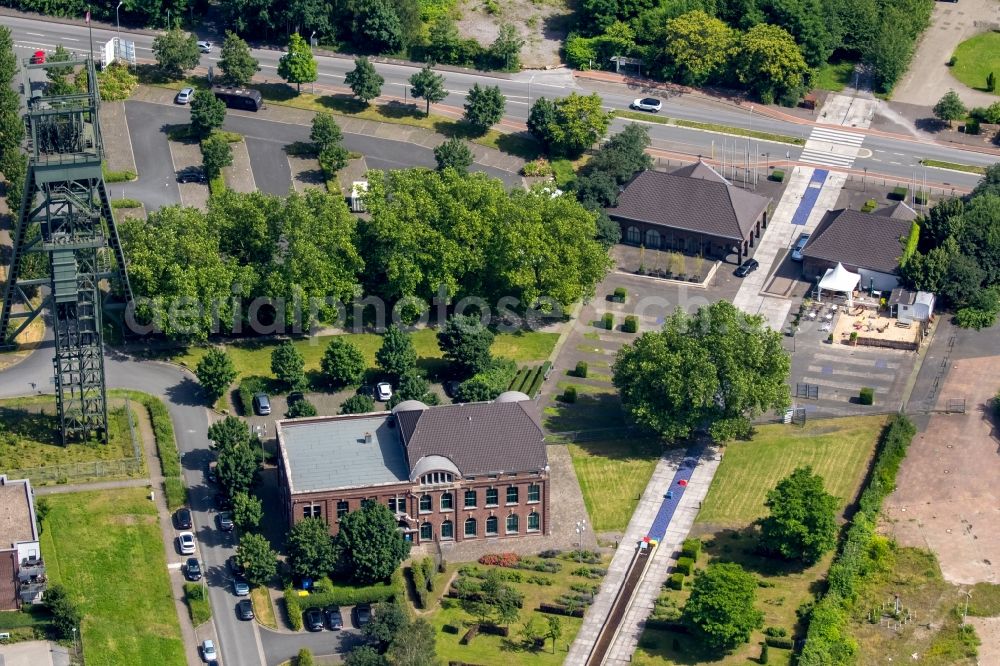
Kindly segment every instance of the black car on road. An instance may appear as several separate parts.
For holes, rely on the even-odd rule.
[[[243,599],[236,604],[236,612],[239,619],[245,621],[254,619],[254,615],[252,603],[249,599]]]
[[[759,262],[755,259],[747,259],[735,270],[734,275],[741,278],[745,277],[759,268]]]
[[[189,530],[193,527],[191,510],[185,507],[181,507],[175,514],[175,520],[177,528],[181,530]]]
[[[193,557],[187,559],[185,566],[185,577],[190,581],[199,581],[202,577],[202,572],[199,561]]]
[[[308,608],[303,615],[303,623],[308,631],[316,632],[324,629],[325,623],[323,612],[318,608]]]
[[[339,607],[335,606],[330,606],[324,609],[324,613],[326,620],[326,625],[329,630],[341,630],[343,627],[343,619]]]
[[[227,532],[233,530],[234,526],[232,516],[227,510],[216,514],[216,521],[219,529]]]
[[[353,610],[355,622],[355,624],[358,628],[362,628],[370,622],[372,618],[372,609],[370,604],[364,603],[355,606]]]

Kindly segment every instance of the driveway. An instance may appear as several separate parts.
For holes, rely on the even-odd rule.
[[[958,3],[936,2],[931,19],[931,24],[925,32],[918,45],[909,69],[891,95],[894,101],[926,106],[934,105],[948,89],[954,89],[968,106],[988,106],[1000,98],[996,96],[969,88],[953,77],[946,64],[959,43],[976,34],[987,30],[987,24],[1000,24],[1000,4],[993,0],[962,0]]]
[[[324,630],[319,632],[302,631],[294,633],[276,632],[261,628],[261,637],[263,641],[267,666],[275,666],[295,657],[301,648],[307,648],[316,656],[341,655],[347,653],[362,642],[359,632],[353,629],[338,632]],[[342,611],[346,620],[350,617],[349,609],[345,607]]]
[[[0,646],[0,666],[70,666],[70,657],[66,648],[47,641],[31,641]]]

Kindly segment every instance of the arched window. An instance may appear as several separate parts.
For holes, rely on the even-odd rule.
[[[430,495],[426,494],[420,496],[419,510],[421,513],[428,512],[432,511],[432,499]]]
[[[486,527],[485,531],[487,536],[494,536],[498,534],[498,519],[494,516],[489,516],[486,521]]]
[[[646,230],[645,239],[645,246],[649,248],[656,249],[660,248],[661,242],[661,235],[657,230],[653,229]]]
[[[440,502],[440,506],[442,511],[447,510],[451,510],[453,507],[453,496],[451,492],[446,492],[441,495]]]
[[[641,242],[641,234],[638,228],[634,226],[630,226],[627,230],[626,235],[626,241],[630,244],[639,245]]]
[[[454,526],[451,520],[445,520],[441,525],[441,539],[454,539]]]
[[[426,522],[421,524],[420,531],[420,537],[421,541],[428,541],[432,540],[433,536],[433,527],[431,523]]]
[[[519,519],[516,514],[512,514],[507,516],[506,521],[506,533],[517,533],[519,529]]]
[[[540,514],[536,512],[533,512],[528,515],[527,522],[527,531],[532,532],[540,530]]]
[[[475,518],[468,518],[464,524],[464,536],[468,538],[477,536],[477,522]]]

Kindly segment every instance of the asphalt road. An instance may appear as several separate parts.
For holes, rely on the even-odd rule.
[[[461,108],[467,90],[475,83],[500,86],[507,98],[507,119],[524,122],[531,105],[539,96],[558,97],[574,92],[590,92],[579,86],[567,69],[529,71],[512,74],[489,75],[479,73],[442,71],[449,94],[442,104]],[[915,177],[922,180],[925,174],[919,160],[926,158],[965,164],[985,166],[998,161],[995,156],[916,139],[870,134],[862,146],[872,153],[855,161],[854,169],[905,180]],[[755,129],[801,137],[809,134],[810,126],[762,116],[751,112],[751,105],[739,108],[693,98],[687,94],[665,97],[662,114],[673,117]],[[88,49],[87,27],[5,16],[0,21],[13,29],[16,46],[24,56],[37,49],[52,50],[60,43],[70,49],[85,53]],[[710,155],[714,140],[718,152],[721,135],[650,123],[650,132],[655,147],[695,155]],[[407,80],[417,70],[409,65],[380,63],[375,66],[385,79],[384,94],[401,97],[408,94]],[[344,74],[354,67],[351,58],[318,56],[320,86],[343,86]],[[625,109],[634,98],[646,94],[641,88],[598,84],[605,104],[609,109]],[[971,188],[978,180],[978,176],[929,168],[925,170],[928,184]],[[261,62],[261,76],[277,81],[277,64],[282,52],[277,49],[254,49],[254,56]],[[134,40],[140,61],[152,61],[152,36],[122,31],[123,38]],[[754,149],[793,160],[797,159],[802,149],[784,144],[759,143]],[[94,44],[100,46],[115,35],[115,30],[94,28]],[[212,53],[202,55],[201,66],[217,66],[219,44]],[[199,34],[199,38],[218,41],[218,35]],[[622,128],[627,121],[616,120],[612,131]]]
[[[179,202],[176,178],[165,133],[170,125],[189,122],[190,115],[188,107],[133,101],[126,103],[126,115],[139,177],[136,182],[109,186],[114,197],[120,193],[143,201],[150,210]],[[309,141],[309,127],[263,119],[250,113],[229,111],[223,129],[242,134],[246,140],[257,188],[262,191],[282,195],[287,194],[291,185],[291,174],[284,146],[297,141]],[[369,168],[386,170],[419,166],[434,167],[436,163],[431,150],[414,144],[365,135],[344,133],[344,144],[349,150],[364,154]],[[517,174],[477,164],[473,168],[502,179],[511,187],[521,183]]]

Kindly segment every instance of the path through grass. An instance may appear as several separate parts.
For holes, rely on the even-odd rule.
[[[724,526],[739,526],[747,524],[765,515],[766,493],[797,467],[809,465],[824,478],[827,491],[839,498],[842,508],[855,496],[885,419],[884,415],[808,421],[804,428],[786,425],[768,425],[759,427],[757,434],[751,441],[728,443],[721,463],[696,522]]]
[[[80,607],[83,618],[81,627],[84,655],[88,666],[118,666],[125,663],[140,666],[185,666],[186,659],[166,566],[165,554],[156,509],[144,488],[121,489],[53,495],[46,498],[50,508],[45,520],[41,540],[48,574],[52,581],[63,584]]]

